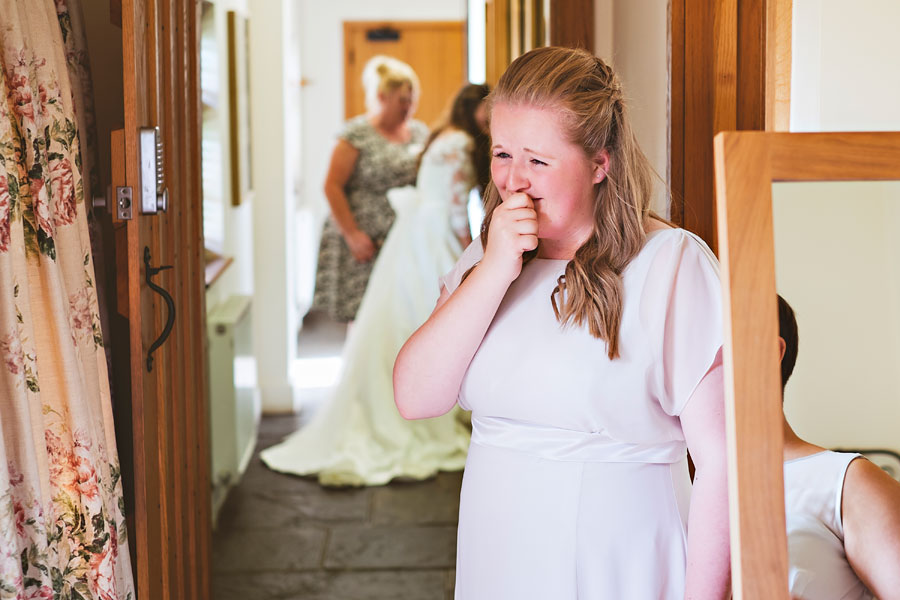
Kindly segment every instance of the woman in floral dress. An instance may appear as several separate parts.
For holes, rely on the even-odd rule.
[[[419,91],[418,79],[409,65],[387,56],[376,56],[367,63],[363,75],[369,113],[350,119],[340,135],[332,155],[325,184],[325,192],[332,213],[325,224],[320,245],[313,307],[326,310],[334,320],[348,322],[354,319],[366,287],[374,260],[396,216],[386,196],[387,189],[415,183],[417,158],[428,135],[428,127],[412,118]]]

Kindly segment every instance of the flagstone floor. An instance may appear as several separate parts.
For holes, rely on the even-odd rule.
[[[259,451],[275,443],[308,422],[315,410],[327,399],[327,388],[306,391],[300,415],[263,417],[256,452],[239,485],[232,489],[221,511],[213,537],[213,600],[452,600],[453,594],[456,530],[461,473],[443,473],[429,481],[414,483],[394,483],[380,487],[337,489],[321,487],[315,479],[284,475],[270,470],[259,460]],[[313,314],[305,322],[299,338],[301,357],[339,353],[346,328]]]

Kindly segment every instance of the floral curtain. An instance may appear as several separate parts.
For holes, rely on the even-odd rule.
[[[123,510],[123,500],[88,227],[77,110],[89,111],[89,105],[72,97],[81,88],[73,85],[67,65],[79,36],[71,37],[72,15],[81,11],[71,0],[0,0],[0,599],[128,600],[134,597]]]

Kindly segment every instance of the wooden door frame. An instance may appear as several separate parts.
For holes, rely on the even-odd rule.
[[[594,0],[552,0],[549,4],[549,11],[544,15],[543,0],[486,0],[485,7],[486,41],[486,82],[493,87],[511,61],[526,51],[546,44],[541,38],[549,36],[549,45],[586,48],[593,53],[595,46]],[[531,47],[514,25],[522,19],[523,15],[530,17],[531,37]],[[544,22],[542,26],[536,20]]]
[[[731,524],[732,576],[735,600],[759,598],[789,600],[783,472],[783,437],[773,223],[772,190],[773,182],[900,180],[900,133],[809,133],[727,132],[716,135],[715,146],[718,228],[725,321],[724,364],[729,473],[729,497]]]
[[[713,137],[722,130],[788,131],[790,102],[792,0],[669,0],[669,72],[670,76],[669,135],[669,178],[672,197],[670,218],[675,223],[698,234],[716,251],[716,209],[714,190]]]

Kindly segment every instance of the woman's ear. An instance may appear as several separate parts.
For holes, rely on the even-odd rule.
[[[781,337],[778,338],[779,346],[779,361],[783,360],[786,350],[786,344],[785,340]]]
[[[610,165],[610,158],[607,149],[604,149],[595,154],[593,161],[593,184],[599,184],[606,178]]]

